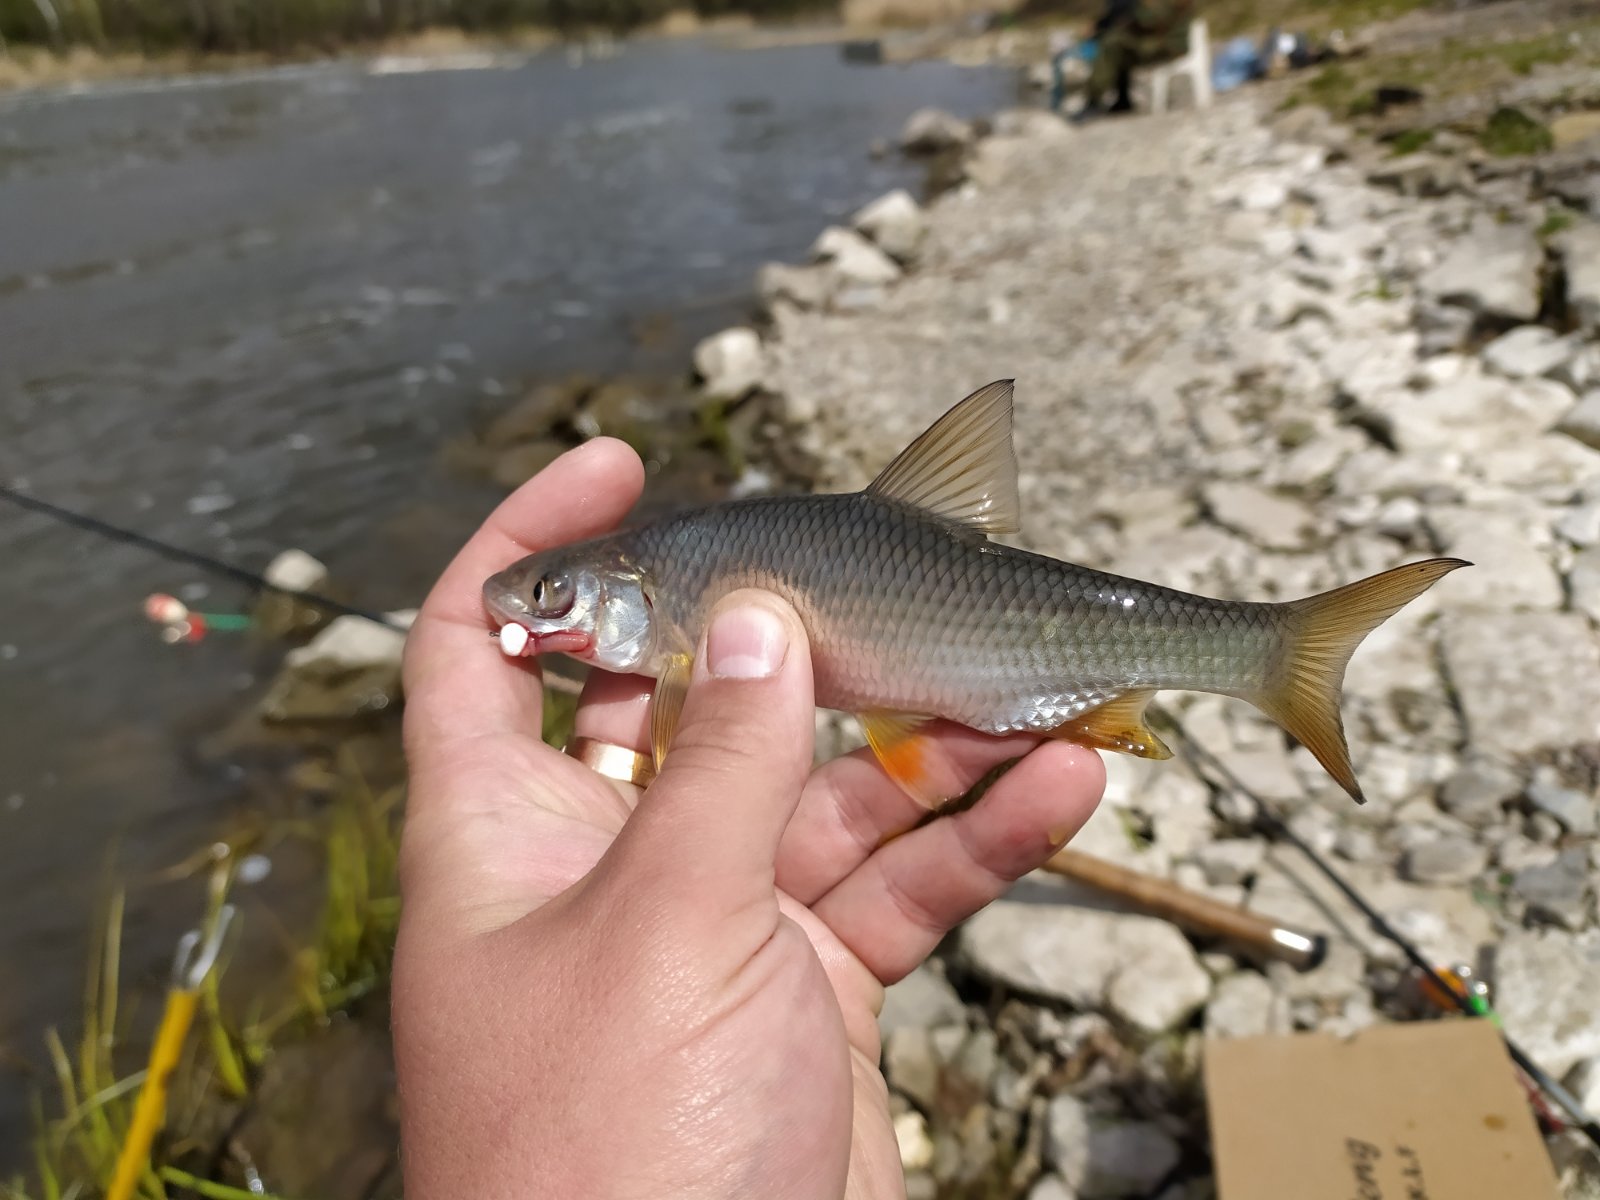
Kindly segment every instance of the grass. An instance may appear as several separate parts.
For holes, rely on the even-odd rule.
[[[1558,207],[1550,209],[1536,231],[1537,236],[1542,240],[1557,236],[1578,222],[1578,215],[1565,208]]]
[[[1507,157],[1540,153],[1553,149],[1554,141],[1548,128],[1519,109],[1503,106],[1493,112],[1479,136],[1479,141],[1485,150],[1496,156]]]
[[[215,1200],[261,1200],[262,1195],[195,1172],[194,1163],[214,1161],[216,1147],[194,1145],[186,1131],[207,1126],[200,1114],[220,1102],[248,1104],[261,1066],[283,1038],[309,1036],[335,1013],[348,1011],[387,987],[400,905],[397,874],[401,789],[374,795],[349,763],[340,763],[339,784],[327,809],[308,822],[285,828],[290,835],[314,838],[324,848],[323,905],[305,944],[292,952],[286,995],[270,1015],[231,1020],[219,996],[228,961],[222,957],[198,989],[195,1020],[172,1076],[166,1136],[145,1161],[135,1195],[142,1200],[166,1200],[173,1189]],[[119,1002],[123,900],[120,892],[112,898],[92,957],[83,1006],[81,1035],[70,1048],[53,1029],[46,1037],[55,1090],[48,1115],[43,1095],[37,1099],[33,1181],[0,1182],[0,1200],[69,1200],[103,1194],[129,1132],[147,1047],[125,1044]],[[224,861],[208,876],[207,921],[215,919],[232,885],[232,862]],[[129,1057],[138,1057],[141,1069],[118,1072]]]
[[[1434,131],[1427,129],[1409,129],[1402,132],[1390,141],[1390,154],[1399,157],[1418,152],[1428,146],[1433,141]]]
[[[1359,118],[1377,111],[1376,89],[1383,84],[1403,84],[1421,89],[1430,102],[1470,93],[1486,93],[1528,76],[1541,67],[1581,63],[1600,64],[1600,21],[1587,17],[1556,28],[1521,37],[1446,38],[1429,47],[1402,53],[1384,53],[1381,43],[1368,56],[1324,65],[1292,93],[1288,106],[1313,102],[1340,118]]]

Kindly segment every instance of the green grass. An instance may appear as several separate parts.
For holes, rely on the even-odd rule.
[[[1410,129],[1404,131],[1390,141],[1390,153],[1398,157],[1418,152],[1430,144],[1434,136],[1434,131],[1427,129]]]
[[[1550,150],[1554,144],[1550,129],[1518,108],[1502,106],[1493,112],[1479,136],[1479,141],[1485,150],[1496,156],[1507,157],[1540,153]]]
[[[220,1200],[260,1200],[259,1195],[195,1173],[183,1152],[213,1162],[212,1148],[193,1146],[186,1131],[209,1126],[200,1113],[219,1102],[247,1102],[260,1067],[284,1037],[311,1036],[333,1013],[350,1010],[387,988],[399,913],[398,864],[401,788],[375,795],[350,762],[339,762],[331,802],[312,818],[283,828],[287,835],[311,838],[324,849],[323,905],[305,943],[292,950],[290,969],[274,1013],[232,1020],[219,999],[219,984],[228,967],[226,954],[202,985],[196,1015],[170,1089],[165,1139],[158,1139],[136,1194],[142,1200],[163,1200],[177,1192]],[[55,1092],[47,1107],[44,1095],[37,1097],[33,1179],[0,1182],[0,1200],[72,1200],[103,1194],[127,1134],[149,1044],[126,1044],[119,1004],[123,902],[120,892],[112,900],[92,958],[83,1005],[81,1034],[71,1048],[54,1030],[46,1036]],[[207,921],[214,919],[232,883],[233,860],[225,860],[207,877]]]
[[[1559,207],[1550,209],[1535,232],[1540,239],[1548,239],[1556,236],[1575,225],[1579,217],[1569,209]]]

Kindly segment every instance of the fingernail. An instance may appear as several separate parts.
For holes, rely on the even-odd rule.
[[[715,617],[707,636],[707,668],[712,676],[725,679],[756,679],[770,677],[782,666],[788,649],[788,635],[786,625],[771,611],[757,605],[747,605],[722,612]]]

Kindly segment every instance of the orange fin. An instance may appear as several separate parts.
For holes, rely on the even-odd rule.
[[[894,499],[984,534],[1017,532],[1021,526],[1021,510],[1012,435],[1013,380],[1001,380],[981,388],[957,404],[899,454],[868,487],[866,492]]]
[[[1100,749],[1120,752],[1148,759],[1160,760],[1172,757],[1172,751],[1145,724],[1145,709],[1155,692],[1147,688],[1125,693],[1075,718],[1052,731],[1051,736]]]
[[[1350,760],[1339,707],[1345,667],[1357,646],[1372,630],[1451,571],[1471,564],[1455,558],[1435,558],[1399,567],[1333,590],[1285,604],[1288,619],[1282,655],[1274,681],[1253,701],[1308,749],[1328,772],[1359,804],[1365,801]]]
[[[660,770],[677,727],[692,673],[693,657],[687,654],[679,654],[669,657],[658,679],[652,700],[650,714],[652,752],[656,770]]]
[[[875,710],[857,714],[866,739],[886,773],[904,790],[926,808],[935,810],[952,799],[936,786],[932,774],[932,738],[922,730],[933,717],[883,710]]]

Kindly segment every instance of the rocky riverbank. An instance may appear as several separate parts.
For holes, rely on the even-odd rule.
[[[761,336],[725,335],[740,353],[739,387],[772,394],[826,489],[859,487],[948,404],[994,377],[1016,376],[1025,545],[1061,557],[1216,596],[1291,598],[1434,552],[1473,560],[1373,636],[1351,668],[1344,712],[1369,804],[1354,808],[1305,753],[1241,702],[1171,696],[1171,711],[1439,963],[1470,963],[1490,976],[1507,1029],[1594,1109],[1600,1107],[1600,943],[1595,793],[1600,757],[1600,200],[1600,137],[1570,137],[1531,156],[1498,157],[1473,137],[1443,130],[1426,153],[1404,158],[1269,88],[1230,96],[1212,110],[1072,128],[1040,113],[1002,113],[987,136],[930,116],[907,139],[923,149],[960,147],[962,183],[925,208],[894,195],[818,239],[813,263],[765,270]],[[1207,1038],[1299,1029],[1350,1031],[1406,1013],[1409,985],[1399,956],[1289,848],[1262,839],[1238,800],[1175,762],[1148,764],[1114,756],[1107,801],[1076,846],[1333,939],[1326,962],[1304,974],[1195,941],[1150,918],[1081,907],[1060,883],[1040,878],[970,921],[930,965],[889,991],[885,1054],[913,1196],[1203,1197],[1212,1187],[1198,1073]],[[1550,1138],[1569,1196],[1600,1194],[1574,1141]],[[1529,119],[1547,129],[1586,107],[1571,81]]]

